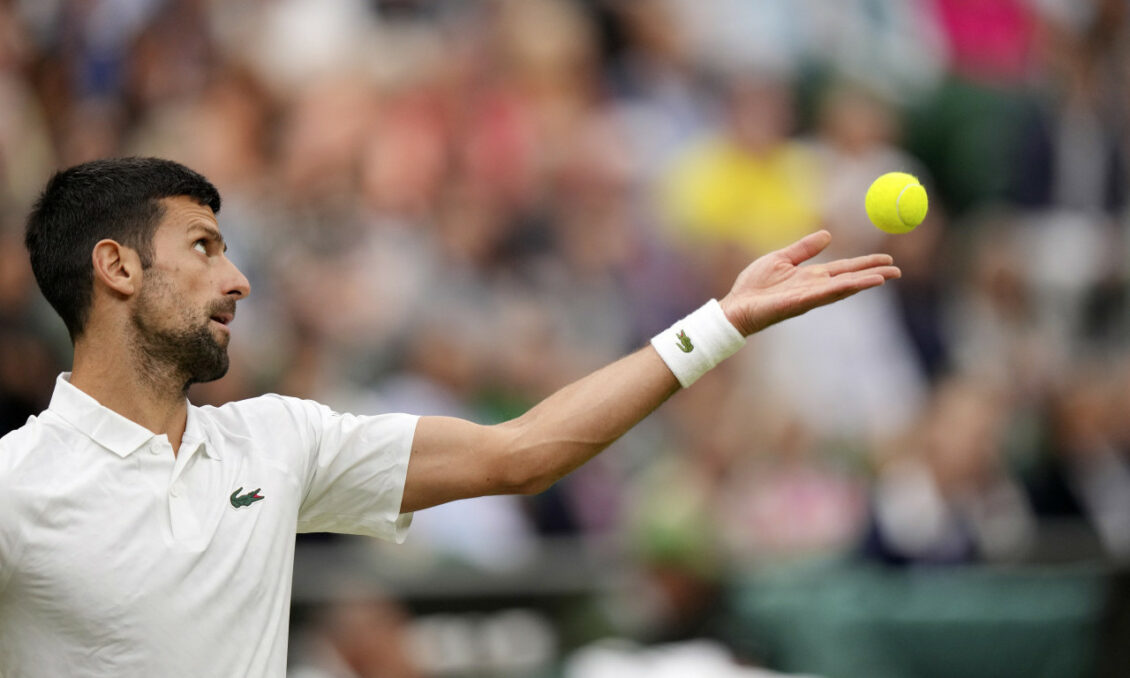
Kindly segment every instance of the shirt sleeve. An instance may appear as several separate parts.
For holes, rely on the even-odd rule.
[[[412,444],[418,416],[403,414],[364,416],[338,413],[314,401],[285,398],[288,408],[298,408],[310,428],[313,443],[311,453],[306,461],[304,495],[299,508],[297,532],[335,532],[366,535],[403,542],[413,515],[400,513]]]

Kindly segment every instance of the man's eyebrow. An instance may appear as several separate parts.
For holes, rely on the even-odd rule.
[[[193,223],[190,227],[190,232],[193,230],[198,230],[206,232],[210,238],[218,242],[223,246],[223,250],[226,252],[228,248],[221,233],[215,228],[209,225],[198,223]]]

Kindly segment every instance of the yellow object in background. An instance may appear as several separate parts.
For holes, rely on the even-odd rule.
[[[812,153],[798,143],[785,142],[761,155],[753,155],[722,139],[692,148],[676,162],[667,178],[664,194],[666,211],[680,235],[708,241],[738,244],[758,254],[782,247],[819,227],[820,165]]]
[[[928,208],[927,193],[915,176],[900,172],[891,172],[882,175],[872,183],[865,196],[865,207],[870,220],[879,229],[892,234],[907,233],[919,225],[925,218]]]

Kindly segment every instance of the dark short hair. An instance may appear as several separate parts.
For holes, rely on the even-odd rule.
[[[81,334],[89,316],[93,286],[92,249],[101,239],[111,239],[137,251],[144,268],[152,265],[153,252],[152,237],[164,212],[160,199],[185,195],[218,213],[221,201],[217,190],[205,177],[178,163],[164,159],[129,157],[91,161],[57,172],[48,182],[28,218],[25,240],[36,281],[47,300],[62,318],[73,341]]]

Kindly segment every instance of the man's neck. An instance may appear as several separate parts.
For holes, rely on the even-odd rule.
[[[157,434],[165,434],[175,453],[178,449],[185,430],[187,418],[187,403],[183,379],[158,365],[141,364],[128,346],[120,345],[108,349],[104,346],[92,347],[80,341],[76,345],[70,383],[92,397],[105,407]]]

